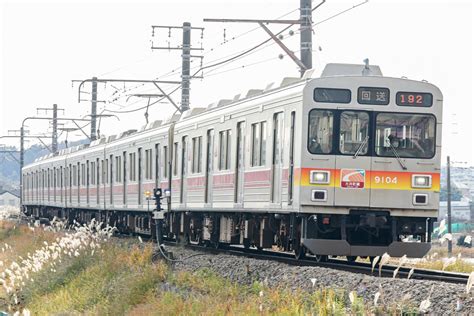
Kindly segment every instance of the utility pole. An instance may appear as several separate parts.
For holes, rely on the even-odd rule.
[[[191,34],[192,30],[201,30],[201,38],[203,38],[203,34],[204,28],[200,27],[192,27],[190,22],[184,22],[182,26],[175,26],[153,25],[152,28],[152,36],[155,37],[155,29],[168,29],[168,37],[171,37],[171,29],[182,29],[183,33],[182,42],[182,47],[158,46],[154,46],[153,43],[151,49],[166,50],[182,50],[182,61],[181,84],[181,102],[180,111],[183,112],[190,108],[190,78],[191,80],[190,71],[190,61],[192,57],[197,57],[202,59],[202,56],[195,56],[191,55],[191,50],[203,50],[203,47],[197,48],[191,46]]]
[[[312,69],[312,5],[311,0],[300,0],[300,19],[301,23],[300,44],[300,57],[303,64],[305,65],[306,69]],[[304,75],[305,69],[300,68],[300,73],[301,77]]]
[[[212,18],[205,18],[203,22],[223,22],[258,23],[262,28],[284,51],[295,63],[299,68],[301,78],[307,70],[312,68],[312,12],[326,2],[322,0],[316,7],[312,8],[312,0],[300,0],[300,17],[298,20],[254,19],[224,19],[220,18],[216,19]],[[299,25],[301,30],[300,37],[300,58],[296,57],[295,53],[286,46],[282,41],[283,38],[281,34],[292,27],[294,25]],[[287,26],[275,34],[266,26],[268,24],[287,24]]]
[[[183,30],[182,53],[182,72],[181,77],[182,81],[181,94],[181,108],[182,112],[183,112],[189,109],[190,97],[190,59],[191,37],[191,23],[187,22],[183,22]]]
[[[57,104],[53,104],[53,108],[37,108],[37,111],[44,111],[48,112],[48,111],[52,110],[53,113],[52,118],[52,129],[53,129],[52,133],[51,152],[56,155],[58,151],[58,132],[57,134],[58,126],[58,110],[62,110],[64,114],[64,109],[58,109]]]
[[[452,225],[451,206],[451,186],[450,165],[450,156],[447,156],[447,207],[448,227],[448,233],[452,235]],[[448,257],[452,257],[452,238],[448,240]]]
[[[57,117],[58,119],[57,112],[57,104],[53,104],[53,120],[52,125],[53,123],[52,142],[52,148],[53,154],[57,154],[58,148],[58,143],[57,124]]]
[[[91,141],[93,141],[97,139],[96,127],[97,113],[97,77],[93,77],[92,80],[92,84],[91,105],[91,130],[90,137]]]
[[[23,180],[22,171],[24,164],[24,127],[22,124],[20,131],[20,172],[19,176],[20,182],[20,208],[23,204],[22,205],[23,198]]]

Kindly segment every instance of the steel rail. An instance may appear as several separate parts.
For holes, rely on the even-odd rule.
[[[399,267],[394,265],[383,265],[379,273],[379,265],[376,265],[372,272],[372,263],[356,262],[349,262],[345,260],[335,258],[331,258],[324,262],[317,262],[313,257],[297,260],[292,254],[279,252],[253,249],[238,248],[233,246],[207,247],[190,244],[178,244],[175,242],[166,241],[164,245],[175,247],[179,246],[196,251],[204,251],[216,255],[221,254],[225,254],[237,256],[243,256],[255,259],[277,261],[291,265],[302,266],[315,266],[355,273],[360,273],[375,276],[380,276],[384,278],[393,278],[394,271]],[[469,278],[469,274],[435,270],[414,268],[412,273],[410,279],[435,281],[459,284],[466,284]],[[397,279],[407,278],[411,271],[412,267],[401,266],[396,276]]]

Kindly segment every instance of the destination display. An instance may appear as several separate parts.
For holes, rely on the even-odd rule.
[[[358,104],[384,105],[388,105],[390,97],[390,92],[388,88],[368,87],[359,87],[358,92]]]
[[[406,92],[398,92],[396,96],[396,104],[400,106],[415,106],[428,107],[432,106],[433,101],[433,97],[431,93]]]
[[[331,103],[350,103],[351,99],[351,91],[348,89],[323,88],[315,88],[314,91],[314,101],[318,102]]]

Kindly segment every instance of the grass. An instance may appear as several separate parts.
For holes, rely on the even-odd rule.
[[[82,252],[80,256],[63,256],[61,262],[54,265],[55,270],[45,269],[33,275],[34,281],[28,281],[19,293],[20,303],[10,310],[30,309],[32,315],[70,314],[105,315],[257,315],[265,314],[300,315],[381,315],[416,314],[417,310],[410,302],[386,307],[382,294],[377,307],[353,293],[349,293],[341,289],[319,288],[313,291],[293,290],[285,288],[270,288],[256,282],[250,285],[240,285],[219,276],[209,269],[201,269],[192,273],[175,270],[163,261],[153,262],[153,245],[148,243],[132,244],[126,241],[111,239],[93,254],[90,250]],[[6,236],[3,242],[12,243],[12,253],[16,253],[16,247],[22,251],[31,248],[19,243],[33,241],[36,246],[41,247],[42,241],[55,238],[40,229],[33,230],[20,228],[19,233],[1,231],[14,228],[0,226],[0,236]]]

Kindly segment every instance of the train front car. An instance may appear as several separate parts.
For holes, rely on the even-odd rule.
[[[383,77],[378,66],[329,64],[320,78],[312,80],[305,87],[303,100],[304,136],[301,154],[300,185],[300,211],[304,214],[301,237],[306,248],[315,255],[341,255],[353,260],[357,256],[378,256],[386,252],[392,256],[422,257],[430,250],[430,235],[438,214],[440,181],[442,96],[439,89],[432,84],[406,79]]]

